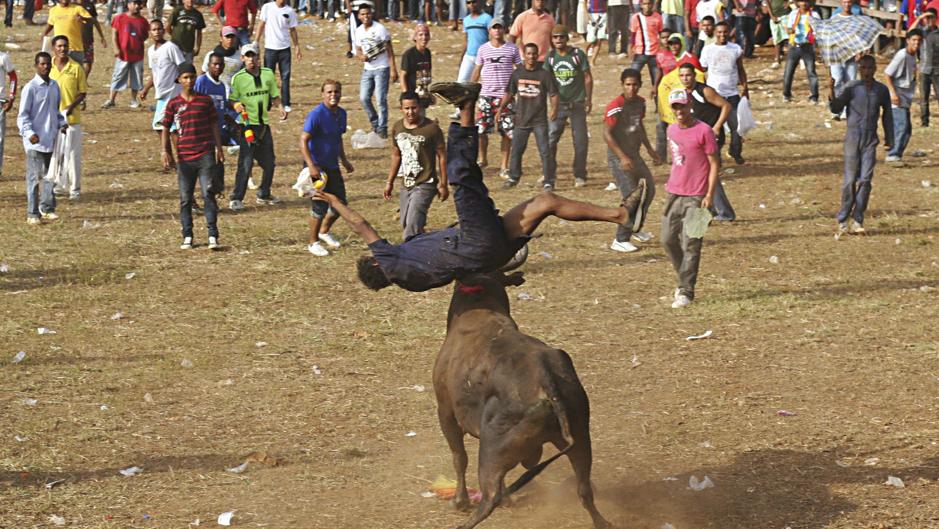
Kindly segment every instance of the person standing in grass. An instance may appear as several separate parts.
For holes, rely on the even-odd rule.
[[[139,107],[138,92],[143,86],[143,70],[144,46],[149,33],[149,25],[146,19],[140,15],[141,0],[127,0],[128,11],[117,15],[112,22],[112,39],[114,47],[115,59],[109,97],[101,108],[110,108],[114,106],[118,92],[130,88],[131,92],[131,100],[130,107],[135,109]]]
[[[100,36],[104,41],[104,36],[99,23],[81,4],[74,4],[69,0],[58,0],[57,4],[50,8],[46,27],[40,37],[40,49],[43,39],[52,31],[54,36],[65,35],[68,39],[70,50],[70,57],[80,64],[84,63],[85,58],[82,34],[85,22],[94,24],[98,31]]]
[[[0,51],[0,177],[2,177],[3,171],[3,158],[6,130],[6,114],[13,108],[16,96],[18,79],[16,71],[12,62],[9,56],[6,52]],[[9,78],[9,87],[6,79]]]
[[[255,41],[259,42],[263,34],[264,48],[264,66],[274,71],[279,71],[281,82],[281,93],[282,103],[285,114],[289,114],[291,110],[290,86],[292,63],[291,42],[298,61],[302,59],[302,52],[299,45],[297,27],[299,23],[295,10],[283,0],[276,0],[264,4],[260,12],[260,21],[255,36]]]
[[[771,66],[774,69],[779,68],[784,56],[784,49],[785,45],[788,40],[788,33],[786,27],[786,22],[788,18],[789,9],[789,4],[788,0],[763,0],[762,10],[769,19],[770,37],[774,50],[774,61]]]
[[[413,39],[415,45],[404,52],[401,59],[400,87],[402,92],[414,92],[419,96],[422,108],[427,109],[433,102],[433,97],[429,92],[429,87],[432,82],[432,56],[431,51],[427,46],[430,39],[430,31],[427,25],[418,22],[414,30]]]
[[[504,24],[501,18],[494,18],[489,25],[489,41],[479,47],[475,61],[476,65],[470,82],[481,82],[481,91],[477,103],[477,115],[474,121],[479,130],[478,143],[479,147],[478,166],[485,167],[488,163],[488,141],[490,133],[498,129],[501,137],[500,150],[501,154],[500,177],[507,178],[511,140],[509,131],[499,126],[496,115],[506,91],[509,81],[516,66],[522,62],[521,55],[515,44],[504,41]]]
[[[169,19],[168,30],[171,35],[171,40],[180,47],[187,62],[193,63],[194,57],[198,55],[202,46],[203,30],[207,27],[202,13],[194,5],[193,0],[182,0],[182,2],[174,8]]]
[[[912,125],[910,111],[916,88],[917,56],[922,40],[922,32],[918,29],[912,29],[906,33],[906,47],[898,51],[885,70],[885,83],[890,92],[894,125],[895,141],[892,148],[888,152],[885,161],[889,163],[902,163],[902,156],[912,135]]]
[[[178,155],[176,166],[180,198],[180,217],[183,239],[180,249],[191,249],[193,244],[193,228],[192,209],[195,184],[199,180],[204,205],[203,209],[208,229],[208,248],[214,250],[218,248],[219,232],[217,226],[218,208],[213,183],[216,166],[224,162],[224,155],[215,107],[210,97],[195,92],[196,69],[190,62],[179,65],[177,81],[181,87],[181,93],[167,102],[162,119],[161,143],[163,148],[162,163],[165,170],[174,164],[170,129],[174,129],[178,137],[176,148]]]
[[[52,68],[50,70],[50,76],[58,84],[61,97],[59,110],[66,116],[69,125],[64,138],[59,139],[66,142],[64,162],[60,169],[66,173],[65,178],[60,180],[68,183],[68,189],[54,189],[54,192],[64,194],[68,192],[70,200],[79,200],[81,191],[82,148],[81,106],[85,99],[88,91],[88,86],[85,71],[81,64],[70,57],[68,36],[58,35],[52,39],[52,47],[55,55]]]
[[[557,24],[552,31],[553,50],[546,55],[544,68],[553,74],[558,87],[559,97],[559,108],[556,119],[549,123],[549,141],[553,157],[556,158],[557,147],[569,119],[571,127],[574,153],[573,160],[573,172],[575,187],[583,187],[587,181],[587,159],[589,148],[589,138],[586,119],[592,108],[593,76],[585,53],[580,48],[568,45],[569,37],[567,27]]]
[[[153,42],[152,46],[147,50],[148,62],[151,74],[140,94],[141,101],[145,100],[151,88],[154,88],[155,103],[152,127],[160,136],[163,126],[163,112],[168,101],[179,93],[180,87],[176,81],[178,73],[178,66],[186,62],[182,52],[178,46],[172,42],[165,40],[165,29],[162,20],[153,20],[150,24],[150,36]]]

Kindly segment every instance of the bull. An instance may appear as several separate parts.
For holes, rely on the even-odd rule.
[[[488,517],[498,505],[562,455],[567,455],[576,476],[578,494],[596,529],[612,527],[596,508],[590,479],[592,460],[589,426],[589,401],[568,354],[521,332],[511,316],[506,285],[519,286],[525,281],[519,272],[507,276],[500,272],[470,276],[457,282],[449,307],[446,338],[435,362],[433,378],[440,424],[450,449],[457,478],[456,493],[452,503],[459,509],[468,509],[470,504],[465,482],[467,462],[464,440],[466,433],[479,439],[478,480],[482,498],[473,515],[459,529],[471,529]],[[520,463],[527,470],[506,489],[503,477]],[[553,443],[558,453],[541,462],[544,443]]]

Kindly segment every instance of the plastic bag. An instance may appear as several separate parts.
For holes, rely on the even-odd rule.
[[[748,133],[757,126],[754,119],[749,101],[747,97],[742,97],[739,102],[737,111],[738,125],[738,133],[741,137],[745,137]]]
[[[365,133],[363,130],[359,129],[351,136],[351,144],[354,149],[379,149],[387,147],[387,140],[383,139],[377,134],[374,132]]]
[[[316,181],[312,179],[309,168],[305,167],[299,174],[295,183],[291,188],[297,191],[299,197],[311,197],[316,189],[323,189],[327,182],[327,176],[325,172],[321,173]]]
[[[44,178],[47,181],[52,183],[56,189],[68,190],[68,179],[66,154],[68,139],[65,134],[57,133],[53,148],[52,155],[48,170]]]
[[[709,223],[713,217],[709,210],[705,208],[693,208],[687,211],[684,221],[684,232],[687,237],[692,238],[703,238],[707,230]]]

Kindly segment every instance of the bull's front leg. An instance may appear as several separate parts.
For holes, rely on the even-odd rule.
[[[456,510],[468,510],[471,506],[466,486],[465,477],[468,461],[464,443],[465,433],[453,414],[448,410],[444,411],[438,403],[438,416],[441,427],[450,449],[457,482],[455,496],[450,502]]]

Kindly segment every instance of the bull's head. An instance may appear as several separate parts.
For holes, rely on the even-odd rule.
[[[466,311],[480,309],[493,311],[511,317],[509,301],[506,291],[506,286],[518,286],[524,283],[523,272],[517,272],[507,275],[498,270],[485,274],[476,274],[465,277],[456,282],[448,313],[448,325],[453,318]]]

